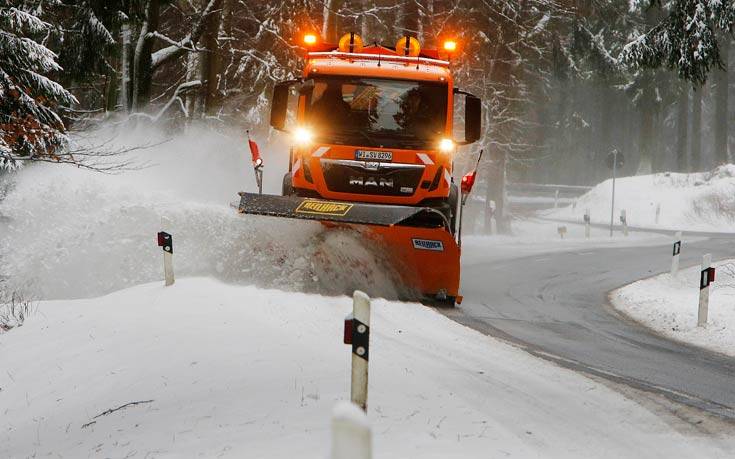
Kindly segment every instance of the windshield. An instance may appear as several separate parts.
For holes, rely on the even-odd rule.
[[[313,126],[317,137],[328,142],[395,148],[432,148],[445,132],[448,91],[447,85],[438,83],[382,79],[372,79],[348,77],[325,77],[313,80],[314,85],[306,112],[307,123]]]

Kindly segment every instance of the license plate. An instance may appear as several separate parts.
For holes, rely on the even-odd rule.
[[[355,160],[372,161],[392,161],[392,152],[380,151],[356,150],[355,153]]]

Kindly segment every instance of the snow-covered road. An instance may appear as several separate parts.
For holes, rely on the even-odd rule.
[[[531,352],[567,366],[658,393],[717,414],[735,419],[735,360],[654,335],[651,331],[616,314],[609,306],[607,295],[610,290],[642,278],[667,270],[670,265],[670,244],[658,246],[603,248],[587,247],[569,251],[493,260],[490,253],[486,258],[476,252],[463,266],[463,283],[464,303],[454,311],[447,311],[448,316],[479,331],[524,345]],[[711,252],[715,258],[731,258],[735,252],[732,240],[702,240],[687,244],[682,256],[682,265],[696,263],[704,252]]]

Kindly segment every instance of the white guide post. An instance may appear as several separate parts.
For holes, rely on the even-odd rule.
[[[174,284],[174,277],[172,257],[173,252],[172,239],[172,235],[166,232],[162,231],[158,233],[158,246],[163,248],[164,273],[166,286],[170,286]]]
[[[341,402],[333,409],[332,422],[332,436],[331,459],[370,459],[372,455],[371,429],[366,415],[360,408],[349,402]]]
[[[711,267],[711,254],[704,254],[702,261],[702,269],[700,273],[700,290],[698,316],[697,326],[702,327],[706,326],[708,318],[708,306],[710,289],[710,285],[714,280],[714,268]]]
[[[351,399],[354,404],[365,410],[367,409],[368,385],[369,346],[370,324],[370,299],[368,295],[360,291],[355,291],[353,297],[352,351],[351,392]]]
[[[655,214],[655,224],[658,225],[659,223],[660,216],[661,210],[661,205],[659,202],[656,207]]]
[[[682,232],[678,230],[675,234],[673,247],[671,269],[671,276],[675,278],[678,274],[679,266],[679,261],[681,249],[682,241]]]
[[[585,238],[588,239],[590,238],[591,228],[591,224],[590,209],[586,209],[585,212],[584,216],[585,230]]]
[[[559,190],[560,189],[556,189],[555,191],[554,204],[554,209],[558,208]]]
[[[627,214],[625,209],[621,210],[620,220],[622,225],[623,233],[624,236],[628,236]]]

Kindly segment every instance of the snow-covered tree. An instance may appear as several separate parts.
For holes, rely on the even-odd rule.
[[[54,109],[59,104],[71,105],[76,101],[73,95],[48,76],[62,70],[57,61],[57,56],[41,42],[53,27],[38,17],[40,9],[28,7],[11,7],[1,6],[0,11],[0,167],[14,167],[20,158],[52,158],[61,153],[67,144],[64,123]]]
[[[660,22],[628,44],[621,54],[621,59],[630,64],[653,68],[664,66],[677,71],[679,76],[698,85],[703,85],[712,68],[722,68],[723,62],[717,38],[719,32],[731,33],[735,22],[735,3],[731,0],[671,0],[663,2],[663,6],[668,12],[667,16]],[[651,4],[660,4],[662,0],[651,0]]]

